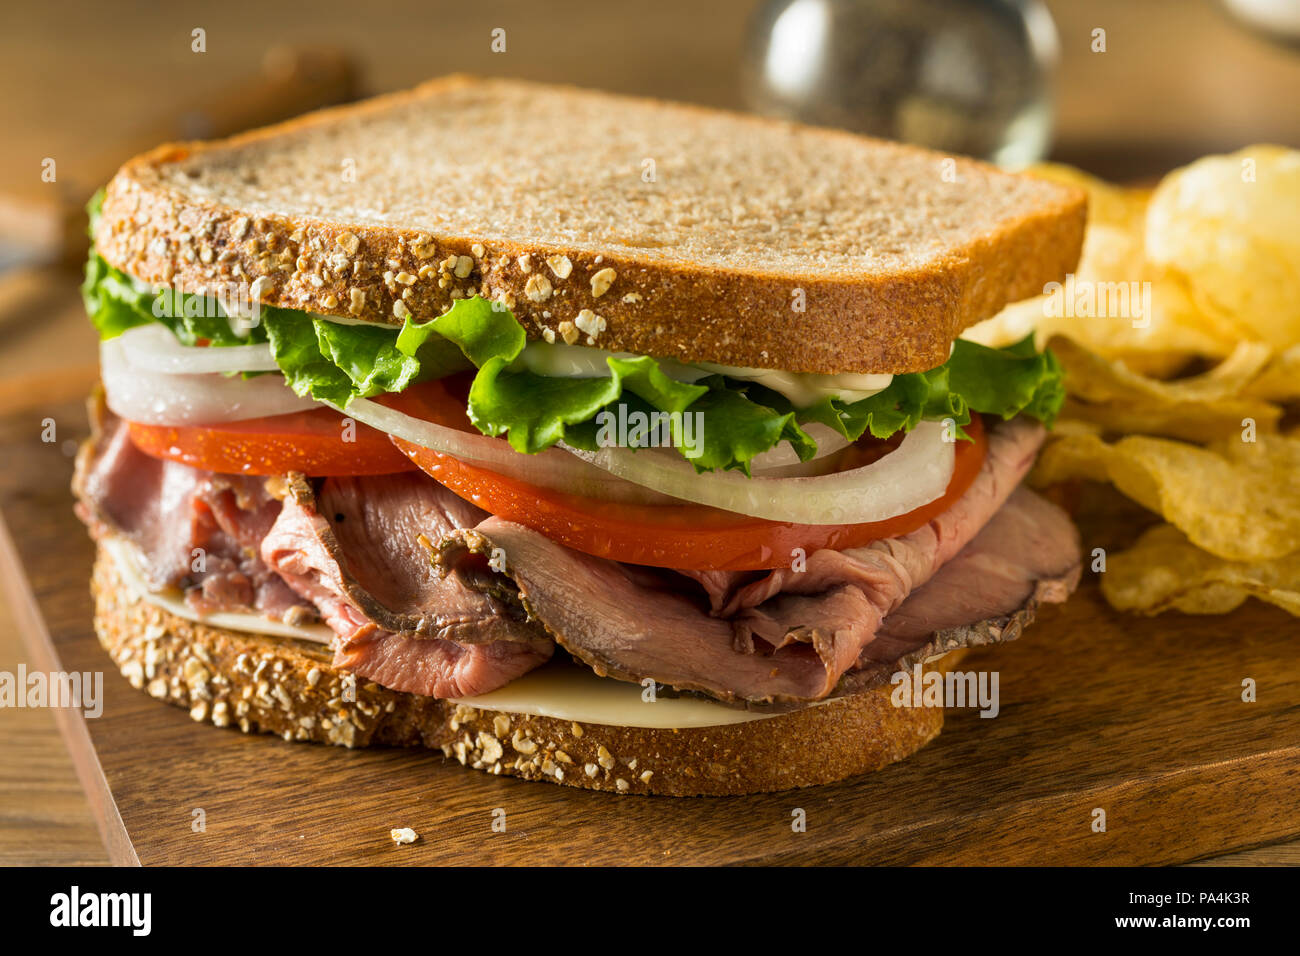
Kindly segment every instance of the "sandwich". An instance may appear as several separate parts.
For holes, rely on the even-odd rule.
[[[554,86],[459,76],[213,143],[168,145],[127,162],[90,206],[92,246],[83,294],[101,341],[102,387],[91,400],[93,431],[77,457],[76,508],[97,544],[94,629],[128,682],[217,726],[342,746],[426,746],[476,770],[617,793],[720,796],[821,784],[877,769],[914,753],[941,730],[943,710],[899,700],[896,675],[943,673],[965,648],[1017,638],[1042,603],[1064,601],[1080,577],[1079,538],[1067,514],[1021,484],[1063,400],[1060,364],[1028,340],[995,350],[960,338],[962,330],[1066,276],[1078,261],[1086,212],[1080,190],[925,150],[771,120]]]

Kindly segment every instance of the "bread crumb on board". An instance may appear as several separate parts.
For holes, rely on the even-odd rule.
[[[412,844],[419,839],[419,835],[411,828],[408,827],[404,828],[394,828],[390,830],[390,836],[394,843],[398,845]]]

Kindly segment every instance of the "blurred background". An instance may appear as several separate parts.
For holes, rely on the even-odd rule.
[[[1120,182],[1147,182],[1196,157],[1263,141],[1300,146],[1300,0],[700,0],[621,3],[548,0],[544,3],[350,2],[103,2],[47,0],[0,13],[0,124],[6,143],[0,158],[0,402],[10,409],[82,395],[96,377],[97,343],[77,298],[77,271],[85,252],[83,203],[127,157],[166,140],[220,135],[455,71],[545,80],[761,112],[915,141],[1017,165],[1048,157]],[[30,850],[30,826],[40,827],[42,860],[92,863],[104,856],[49,712],[21,710],[13,719],[28,724],[0,765],[0,860],[21,860]],[[23,654],[0,604],[0,668]]]

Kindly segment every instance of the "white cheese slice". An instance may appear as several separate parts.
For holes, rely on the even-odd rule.
[[[119,537],[106,537],[101,543],[112,556],[120,576],[136,596],[145,601],[184,619],[210,626],[256,634],[293,638],[328,645],[333,639],[333,632],[324,625],[292,625],[251,613],[237,612],[220,612],[201,616],[185,602],[179,591],[165,593],[150,590],[139,569],[138,551],[131,543]]]
[[[782,394],[797,408],[808,408],[827,396],[853,403],[877,394],[892,384],[892,374],[868,374],[848,373],[830,374],[800,373],[766,369],[723,366],[712,363],[696,363],[695,368],[739,380],[750,381]]]
[[[734,724],[763,719],[774,715],[747,712],[701,698],[656,696],[651,702],[642,698],[645,688],[638,684],[597,676],[586,668],[563,661],[542,666],[489,693],[457,700],[465,705],[492,711],[535,715],[592,724],[659,729],[680,729]]]

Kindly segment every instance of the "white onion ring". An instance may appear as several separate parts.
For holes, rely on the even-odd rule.
[[[198,347],[181,345],[167,327],[153,323],[128,330],[117,337],[129,365],[143,370],[176,375],[233,372],[279,371],[269,345],[265,343],[238,346]]]
[[[772,479],[778,478],[815,477],[844,470],[842,460],[852,446],[848,445],[834,453],[823,456],[819,455],[808,461],[788,465],[760,468],[751,468],[751,473],[756,477]]]
[[[955,443],[944,440],[945,428],[941,423],[922,422],[906,436],[898,448],[872,463],[853,470],[809,478],[748,478],[733,472],[696,473],[687,462],[660,455],[640,455],[627,448],[605,448],[593,453],[569,448],[573,454],[620,477],[683,500],[764,519],[813,525],[850,524],[880,521],[906,513],[943,496],[951,479],[955,462]]]
[[[629,483],[656,492],[662,501],[686,501],[769,520],[819,525],[873,522],[904,514],[943,496],[951,479],[955,461],[955,444],[945,440],[942,423],[921,422],[897,449],[870,464],[854,470],[810,478],[749,478],[730,472],[697,474],[684,459],[614,447],[592,453],[561,446],[533,455],[517,454],[504,440],[472,434],[418,419],[364,399],[353,399],[345,414],[398,438],[536,485],[607,500],[627,500]],[[588,463],[588,470],[576,471],[555,456],[567,454],[571,461]]]
[[[532,455],[517,452],[503,439],[463,431],[414,417],[367,399],[355,398],[340,412],[394,437],[536,486],[602,500],[635,504],[677,504],[671,497],[617,477],[558,448],[551,448]]]
[[[128,360],[125,349],[119,337],[101,342],[101,375],[108,407],[123,419],[144,424],[181,426],[211,424],[270,416],[319,407],[315,401],[293,394],[280,374],[263,375],[248,379],[217,374],[168,374],[137,367]]]
[[[785,469],[793,466],[806,465],[838,452],[853,443],[833,429],[819,422],[811,422],[802,426],[804,431],[817,443],[816,455],[807,462],[801,462],[796,451],[789,442],[782,442],[773,448],[754,457],[751,462],[751,472],[757,476],[772,469]]]

